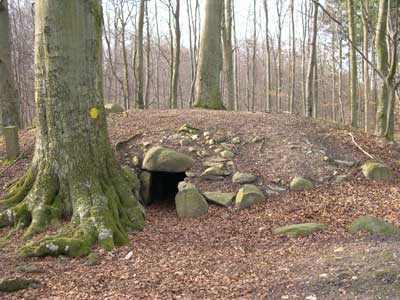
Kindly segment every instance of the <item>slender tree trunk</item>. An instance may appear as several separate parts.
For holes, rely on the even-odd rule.
[[[176,5],[174,13],[173,11],[174,21],[175,44],[174,55],[174,59],[172,79],[172,104],[172,108],[176,109],[177,107],[178,88],[179,76],[180,63],[181,47],[180,43],[181,43],[180,17],[180,0],[176,0]]]
[[[146,109],[149,108],[150,104],[150,88],[152,73],[151,66],[152,68],[151,61],[151,48],[150,27],[150,21],[148,7],[149,2],[146,2],[145,12],[146,20],[146,84],[144,96],[144,106]]]
[[[339,72],[338,91],[339,106],[340,112],[340,121],[344,123],[345,124],[346,123],[346,119],[344,110],[343,99],[343,42],[342,37],[340,37],[339,42]]]
[[[37,133],[34,157],[26,174],[9,190],[9,194],[0,201],[0,227],[11,225],[19,227],[28,227],[24,237],[29,238],[47,226],[66,218],[71,218],[71,226],[58,234],[28,244],[19,250],[20,254],[27,256],[64,255],[79,256],[88,254],[92,246],[97,242],[105,249],[110,250],[116,245],[128,243],[127,229],[142,228],[144,223],[143,211],[132,189],[131,183],[115,159],[108,137],[102,87],[102,10],[99,1],[63,0],[42,0],[35,3],[35,79],[37,118]]]
[[[336,32],[334,31],[332,31],[332,44],[331,42],[332,50],[332,120],[335,121],[336,121]]]
[[[266,29],[266,38],[265,36],[266,42],[266,94],[266,110],[267,112],[271,112],[271,94],[272,90],[271,77],[271,54],[269,34],[269,17],[268,0],[264,0],[265,21]]]
[[[140,0],[139,8],[139,12],[137,26],[136,50],[135,68],[136,70],[137,86],[136,88],[137,94],[135,106],[138,109],[144,109],[144,62],[143,64],[144,57],[143,40],[144,24],[145,4],[145,0]]]
[[[306,117],[313,117],[313,81],[315,77],[314,73],[316,62],[316,45],[317,41],[318,21],[318,4],[316,0],[313,9],[313,25],[312,38],[310,56],[308,68],[306,87]]]
[[[370,91],[370,86],[371,84],[369,72],[369,64],[365,59],[363,62],[364,88],[364,129],[367,134],[369,131],[369,113]],[[364,56],[369,57],[369,4],[369,0],[365,0],[363,6],[364,4],[364,10],[362,15],[363,27],[363,48]]]
[[[222,33],[223,41],[223,47],[224,61],[223,61],[225,77],[227,89],[227,110],[235,110],[235,96],[234,73],[233,59],[232,36],[232,17],[233,19],[232,10],[232,0],[225,0],[225,8],[223,13],[224,19],[223,29]]]
[[[351,42],[349,46],[350,50],[350,91],[351,113],[351,123],[352,127],[358,127],[358,112],[357,89],[357,61],[356,50],[353,44],[356,43],[356,34],[354,10],[354,0],[347,0],[349,25],[349,39]]]
[[[295,93],[296,73],[296,39],[295,28],[294,7],[294,0],[291,0],[290,11],[291,9],[291,21],[292,43],[291,47],[292,49],[291,70],[291,78],[290,91],[289,108],[289,112],[293,114],[294,108]]]
[[[256,85],[257,77],[256,79],[257,69],[256,64],[257,44],[257,17],[256,13],[257,13],[256,9],[256,5],[257,1],[253,0],[253,15],[254,13],[253,20],[253,27],[252,56],[252,107],[252,111],[255,112],[255,101],[256,89]]]
[[[20,109],[18,95],[16,90],[12,71],[11,54],[10,25],[9,21],[8,4],[8,0],[2,0],[0,3],[0,133],[3,126],[17,126],[18,128],[21,126],[19,112]]]
[[[197,75],[196,80],[195,107],[210,109],[224,109],[224,107],[221,99],[220,82],[220,76],[222,65],[221,32],[221,23],[223,0],[205,0],[205,14],[202,27]]]

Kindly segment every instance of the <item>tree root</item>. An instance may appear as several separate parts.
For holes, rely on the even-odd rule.
[[[62,179],[49,168],[45,166],[31,167],[23,177],[10,188],[8,196],[0,200],[0,228],[5,226],[28,227],[23,238],[30,238],[51,224],[59,223],[63,217],[71,218],[71,224],[60,233],[56,235],[47,237],[35,242],[28,243],[17,251],[24,256],[55,256],[59,255],[78,256],[87,255],[96,242],[104,249],[111,250],[116,246],[125,244],[129,241],[127,230],[138,230],[144,228],[144,209],[134,195],[128,179],[122,169],[116,163],[111,162],[104,168],[106,172],[91,176],[87,174],[75,174],[68,180]]]

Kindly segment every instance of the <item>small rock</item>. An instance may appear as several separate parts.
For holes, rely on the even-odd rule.
[[[29,287],[33,287],[38,285],[39,281],[31,279],[15,278],[4,278],[0,280],[0,292],[14,292],[25,289]]]
[[[219,153],[222,158],[230,159],[234,157],[234,153],[230,151],[226,150],[223,151]]]
[[[252,174],[246,173],[237,172],[233,175],[232,180],[235,183],[243,184],[247,184],[255,182],[257,180],[257,176],[256,176]]]
[[[241,141],[240,137],[234,137],[231,142],[232,144],[236,145],[241,143]]]
[[[229,176],[231,173],[231,171],[224,169],[223,165],[221,164],[207,168],[201,175],[201,177],[203,177],[207,175],[222,176]]]
[[[307,300],[317,300],[317,297],[313,295],[309,295],[311,296],[308,296],[304,299]]]
[[[348,230],[353,233],[361,231],[366,231],[371,234],[392,235],[400,235],[400,228],[398,228],[392,224],[386,221],[379,219],[374,216],[367,216],[369,215],[360,217],[353,222],[348,226]]]
[[[203,136],[207,138],[211,136],[211,133],[207,131],[203,133]]]
[[[191,178],[197,177],[197,175],[195,173],[187,171],[188,172],[185,172],[186,177]]]
[[[294,238],[301,236],[307,236],[315,232],[323,230],[327,228],[327,226],[322,224],[314,223],[306,223],[302,224],[298,224],[290,225],[282,227],[275,228],[272,230],[274,234],[281,235],[285,235]]]
[[[208,206],[207,202],[203,196],[194,188],[187,188],[178,192],[175,198],[176,209],[178,217],[182,218],[187,217],[192,218],[196,218],[207,214],[208,210]]]
[[[264,138],[262,137],[256,137],[252,138],[251,142],[254,143],[258,143],[264,140]]]
[[[25,274],[34,273],[45,273],[45,270],[42,269],[38,267],[31,265],[21,265],[23,266],[18,266],[16,267],[16,271],[19,273],[27,273]]]
[[[198,150],[197,155],[200,157],[208,157],[209,155],[207,151],[203,150],[199,151]]]
[[[392,170],[386,165],[382,163],[370,162],[368,162],[363,165],[362,166],[362,171],[365,177],[371,180],[387,180],[392,178],[393,176]]]
[[[120,113],[124,112],[124,108],[120,105],[115,103],[111,104],[106,104],[104,105],[106,113],[106,114],[113,113]]]
[[[134,156],[132,159],[132,163],[134,167],[140,167],[141,163],[140,158],[138,156]]]
[[[239,190],[236,196],[235,203],[236,208],[238,209],[242,209],[247,208],[253,205],[253,204],[257,204],[265,201],[265,197],[261,190],[259,189],[254,185],[247,184]]]
[[[323,273],[318,276],[321,278],[328,278],[328,274],[324,273]]]
[[[187,146],[191,144],[191,141],[189,139],[185,138],[186,139],[181,139],[179,142],[180,145],[183,146]]]
[[[302,191],[309,190],[313,188],[313,185],[311,181],[302,177],[301,177],[298,176],[294,178],[290,184],[290,190],[295,191]]]
[[[333,250],[335,251],[332,252],[337,253],[344,252],[345,248],[343,247],[339,247]]]
[[[189,152],[193,153],[197,152],[197,149],[194,147],[189,147],[188,150]]]
[[[131,259],[133,255],[133,251],[131,251],[123,258],[126,260],[130,260]]]
[[[86,264],[89,266],[95,266],[100,264],[100,258],[98,254],[94,252],[92,252],[87,256],[87,260]]]
[[[182,133],[189,134],[195,134],[200,131],[199,130],[199,129],[193,127],[187,124],[183,124],[178,130],[178,131],[181,135]]]
[[[208,139],[208,144],[210,145],[214,145],[216,143],[214,139],[210,139],[209,141]]]
[[[228,207],[231,205],[233,200],[235,196],[235,193],[230,193],[212,192],[205,192],[203,194],[208,201],[221,206]]]
[[[353,167],[355,164],[355,162],[353,161],[335,160],[333,160],[333,164],[334,163],[337,165],[347,167]]]
[[[195,135],[191,135],[191,139],[194,141],[198,140],[199,139],[199,135],[197,134],[193,134]]]
[[[150,196],[150,187],[151,177],[151,173],[146,171],[142,171],[142,172],[140,175],[140,183],[141,183],[140,187],[140,191],[142,203],[144,205],[148,205],[150,202],[151,201]]]
[[[208,175],[203,175],[202,177],[201,175],[201,179],[211,181],[221,181],[225,179],[225,177],[224,176]]]
[[[351,179],[351,175],[340,175],[336,177],[334,182],[337,184],[341,184],[342,183],[350,180]]]
[[[149,147],[150,145],[151,147],[151,142],[146,141],[142,143],[142,146],[145,148]]]
[[[178,190],[181,191],[185,189],[189,189],[188,188],[192,189],[196,189],[195,185],[191,183],[184,181],[182,181],[178,183]]]
[[[223,151],[224,151],[224,148],[221,148],[219,147],[217,148],[213,151],[217,154],[218,154]]]

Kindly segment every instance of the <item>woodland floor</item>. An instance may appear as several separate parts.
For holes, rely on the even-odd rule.
[[[284,114],[238,113],[200,111],[134,111],[123,115],[114,115],[109,118],[110,136],[117,149],[121,163],[131,165],[132,156],[143,154],[143,143],[161,144],[189,154],[189,147],[196,147],[214,155],[213,150],[199,140],[192,145],[180,146],[175,134],[180,126],[185,123],[216,135],[239,136],[243,143],[233,149],[235,169],[260,175],[257,186],[266,191],[271,184],[285,188],[292,176],[301,175],[313,179],[318,186],[310,192],[269,194],[266,202],[250,209],[239,211],[213,206],[205,217],[193,220],[177,218],[173,205],[157,204],[147,208],[147,226],[143,231],[130,234],[130,244],[110,252],[95,249],[102,259],[98,266],[88,266],[86,258],[56,258],[20,259],[14,250],[23,243],[20,231],[0,245],[0,277],[18,275],[16,266],[33,265],[43,269],[45,273],[22,275],[41,281],[39,287],[10,294],[0,294],[0,299],[236,299],[364,299],[400,299],[400,238],[348,234],[345,227],[360,215],[371,214],[400,225],[400,181],[398,177],[390,182],[369,182],[362,177],[359,165],[369,159],[353,143],[347,127],[318,120],[314,121]],[[400,152],[397,144],[382,143],[356,130],[354,135],[357,142],[368,152],[388,164],[399,173]],[[34,130],[28,130],[21,133],[23,155],[14,165],[0,164],[0,183],[1,187],[23,173],[29,163],[34,145]],[[329,225],[329,230],[304,238],[294,239],[272,235],[271,228],[302,222],[319,222]],[[237,191],[238,187],[228,178],[221,182],[209,182],[196,179],[191,179],[201,191]],[[357,162],[354,167],[335,166],[324,161],[323,157]],[[351,180],[339,185],[333,183],[333,173],[351,175]],[[190,153],[197,161],[192,171],[199,175],[204,168],[201,161],[208,160]],[[0,139],[0,159],[5,157],[5,145]],[[0,237],[5,236],[10,229],[1,229]],[[128,260],[123,259],[131,250],[134,255]],[[56,230],[52,228],[38,237]],[[251,141],[256,136],[259,142]],[[129,139],[126,143],[117,143]]]

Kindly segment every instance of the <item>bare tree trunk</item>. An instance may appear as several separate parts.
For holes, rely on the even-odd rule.
[[[152,76],[151,67],[151,48],[150,27],[150,22],[148,8],[148,2],[146,2],[145,12],[146,20],[146,83],[144,101],[144,106],[145,108],[149,108],[150,102],[149,95],[150,97],[150,92],[151,74]]]
[[[293,114],[294,108],[293,110],[294,105],[295,95],[296,71],[296,39],[295,28],[294,7],[294,0],[291,0],[290,8],[291,12],[291,21],[292,43],[291,47],[292,49],[291,70],[291,78],[290,91],[289,108],[289,112]]]
[[[144,24],[145,4],[145,0],[140,0],[139,8],[139,12],[137,26],[136,52],[136,57],[135,61],[137,84],[137,96],[135,106],[138,109],[144,109],[144,66],[143,59],[144,61],[143,38]]]
[[[369,112],[370,90],[370,86],[371,84],[369,72],[369,65],[366,59],[363,62],[364,87],[364,129],[367,134],[369,131]],[[363,28],[363,51],[365,57],[369,58],[369,0],[364,0],[363,5],[363,12],[362,16]]]
[[[335,121],[336,121],[336,39],[336,32],[334,31],[332,31],[332,40],[331,44],[332,50],[332,120]]]
[[[313,117],[313,81],[315,77],[314,73],[316,62],[316,45],[317,41],[318,21],[318,1],[315,1],[313,8],[313,24],[312,39],[311,46],[310,57],[307,76],[306,89],[306,117]]]
[[[358,112],[357,89],[357,61],[356,50],[353,43],[356,43],[356,31],[354,17],[354,0],[347,0],[349,25],[349,39],[351,42],[349,46],[350,48],[350,91],[351,113],[351,123],[352,127],[358,127]]]
[[[222,67],[221,31],[221,23],[223,0],[205,0],[205,14],[202,27],[197,75],[196,82],[196,89],[194,106],[196,107],[210,109],[224,109],[224,107],[221,99],[220,82],[220,75]]]
[[[271,111],[271,94],[272,90],[271,77],[271,51],[270,47],[269,28],[269,17],[268,0],[264,0],[265,21],[266,29],[266,60],[266,111],[269,112]]]
[[[227,110],[235,110],[235,96],[234,73],[233,59],[232,38],[232,17],[233,19],[232,10],[232,0],[225,0],[225,8],[223,13],[224,21],[222,34],[223,40],[223,44],[224,62],[223,60],[225,78],[226,82],[227,90],[228,94],[227,95]]]
[[[8,0],[2,0],[0,3],[0,133],[2,128],[2,127],[11,126],[17,126],[18,128],[21,126],[19,112],[19,100],[17,97],[17,93],[12,72],[11,53],[10,26],[9,21],[8,4]]]
[[[257,27],[256,5],[257,1],[253,0],[253,15],[254,13],[253,20],[253,39],[252,44],[253,42],[252,49],[252,99],[252,111],[255,112],[255,102],[256,86],[256,82],[257,78],[256,77],[257,71],[256,64],[257,44]]]
[[[174,21],[175,44],[174,55],[174,59],[172,79],[172,89],[171,93],[172,95],[172,99],[171,103],[172,105],[171,109],[172,108],[176,109],[177,108],[177,104],[179,76],[180,63],[181,47],[180,45],[181,41],[180,18],[180,0],[176,0],[176,5],[174,13],[173,11]]]

